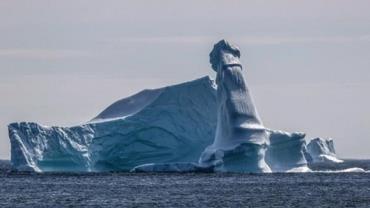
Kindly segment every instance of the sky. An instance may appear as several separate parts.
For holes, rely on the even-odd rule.
[[[10,159],[10,147],[7,126],[11,122],[32,121],[47,125],[68,126],[80,124],[93,118],[112,102],[146,88],[155,88],[187,81],[208,75],[216,77],[208,61],[208,55],[214,43],[223,38],[238,45],[242,53],[241,60],[246,70],[246,77],[260,115],[266,127],[290,131],[299,131],[307,133],[307,139],[316,137],[333,138],[339,156],[343,158],[370,158],[370,11],[370,1],[364,0],[308,0],[253,1],[245,0],[168,0],[146,1],[140,0],[124,1],[69,0],[59,1],[37,0],[33,1],[5,0],[0,2],[0,159]]]

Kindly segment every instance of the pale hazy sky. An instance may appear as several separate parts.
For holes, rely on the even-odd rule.
[[[266,126],[277,129],[306,132],[309,137],[333,137],[339,156],[349,158],[370,158],[370,0],[341,0],[301,1],[297,0],[265,1],[201,0],[114,1],[70,0],[56,1],[42,0],[38,1],[2,0],[0,4],[0,158],[10,158],[10,148],[6,124],[17,121],[34,121],[47,125],[73,125],[89,120],[114,101],[145,88],[153,88],[190,80],[206,75],[215,76],[208,62],[208,54],[214,43],[221,38],[225,38],[239,45],[242,51],[242,60],[247,71],[247,79],[259,112]]]

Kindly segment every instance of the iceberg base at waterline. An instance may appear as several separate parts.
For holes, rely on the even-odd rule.
[[[225,148],[221,147],[217,148],[212,145],[206,148],[202,154],[200,158],[199,163],[204,167],[214,167],[214,172],[245,172],[262,173],[271,172],[271,170],[264,160],[264,157],[267,146],[258,144],[248,143],[242,143],[232,147]]]

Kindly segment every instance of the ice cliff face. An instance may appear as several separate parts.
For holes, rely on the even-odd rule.
[[[310,141],[307,146],[307,150],[310,156],[306,159],[310,162],[331,162],[338,163],[343,162],[342,160],[338,159],[335,152],[333,139],[331,139],[315,138]]]
[[[85,125],[68,128],[56,127],[46,127],[33,123],[20,122],[22,123],[14,123],[9,125],[9,134],[11,145],[11,163],[14,168],[21,171],[35,171],[39,172],[46,171],[90,171],[90,161],[89,148],[95,133],[94,129],[89,125]]]
[[[22,122],[9,124],[9,135],[11,143],[11,162],[13,167],[18,170],[49,171],[128,171],[137,166],[150,163],[197,162],[201,153],[207,145],[211,143],[214,137],[214,130],[216,126],[216,116],[214,112],[216,108],[216,92],[214,83],[208,76],[190,82],[154,90],[143,91],[128,98],[118,101],[110,106],[90,122],[83,125],[68,128],[62,127],[46,127],[33,123]]]

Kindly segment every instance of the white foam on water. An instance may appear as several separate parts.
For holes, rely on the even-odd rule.
[[[353,172],[364,173],[368,173],[370,172],[369,170],[365,170],[362,168],[356,167],[352,167],[354,168],[350,168],[339,170],[326,170],[318,171],[314,171],[312,172],[323,173],[344,173]]]
[[[285,171],[288,173],[303,173],[312,172],[312,170],[306,166],[302,166],[304,167],[300,167],[289,169],[291,170]]]

